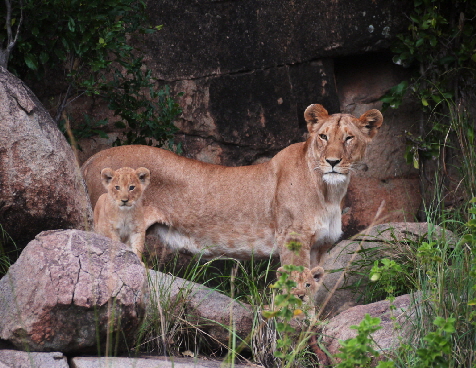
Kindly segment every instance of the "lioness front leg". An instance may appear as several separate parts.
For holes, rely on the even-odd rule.
[[[310,288],[308,292],[305,293],[309,295],[308,301],[314,301],[314,295],[317,291],[319,282],[323,279],[324,272],[323,268],[319,266],[311,268],[311,243],[313,239],[313,235],[303,235],[292,231],[278,237],[281,266],[290,265],[301,266],[304,268],[302,272],[291,272],[290,276],[291,280],[295,281],[298,287],[291,292],[296,293],[298,289],[300,289],[299,285],[302,284],[299,280],[304,279],[309,280],[304,283],[306,288]]]

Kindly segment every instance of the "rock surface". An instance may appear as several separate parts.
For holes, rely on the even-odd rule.
[[[33,94],[19,79],[0,67],[0,223],[18,247],[22,248],[40,232],[44,230],[63,228],[88,229],[91,223],[92,211],[81,175],[72,149],[49,115]]]
[[[225,327],[234,326],[237,336],[244,339],[251,333],[253,325],[253,310],[251,306],[245,304],[241,304],[218,292],[196,283],[149,269],[149,280],[150,300],[148,304],[148,314],[158,314],[157,302],[166,308],[170,319],[170,314],[177,314],[172,317],[176,318],[185,312],[187,321],[195,325],[221,343],[228,345],[229,341],[229,330]]]
[[[111,358],[76,357],[71,360],[71,368],[107,368],[111,367],[118,368],[225,368],[231,365],[227,365],[220,361],[189,358],[165,357],[130,358],[113,357]],[[250,367],[250,365],[238,364],[233,364],[232,366],[239,368]]]
[[[322,332],[323,336],[323,343],[327,348],[328,352],[333,355],[337,353],[340,347],[339,340],[345,340],[356,337],[357,333],[355,329],[351,329],[350,326],[359,325],[367,313],[372,317],[379,317],[381,320],[381,328],[371,335],[376,343],[374,347],[377,351],[385,351],[394,349],[399,346],[400,342],[399,337],[405,339],[414,316],[414,307],[417,302],[413,296],[407,294],[396,298],[393,303],[395,310],[391,311],[389,301],[382,301],[366,305],[361,305],[353,307],[330,319],[328,324],[326,324]],[[401,325],[401,328],[395,329],[395,322]],[[396,317],[396,322],[391,319],[392,316]]]
[[[104,354],[108,330],[115,339],[115,333],[120,332],[121,339],[118,346],[122,346],[122,336],[127,342],[132,340],[145,312],[145,298],[146,276],[145,271],[136,255],[123,244],[93,233],[76,230],[42,232],[28,244],[17,261],[0,281],[0,339],[11,341],[17,348],[32,351],[60,351],[66,353],[95,353],[99,344]]]
[[[389,47],[391,39],[406,28],[407,21],[404,11],[411,2],[395,0],[377,3],[371,0],[355,2],[320,0],[299,0],[291,2],[283,0],[240,0],[232,4],[222,1],[202,1],[186,0],[179,2],[172,0],[152,1],[148,3],[152,24],[164,25],[163,29],[148,39],[147,45],[157,77],[171,82],[180,79],[196,79],[200,77],[260,69],[269,69],[281,65],[293,65],[320,58],[357,54],[364,52],[378,51]]]
[[[325,317],[335,315],[357,304],[359,295],[355,291],[348,288],[352,284],[359,282],[363,289],[368,282],[368,277],[360,276],[367,274],[374,260],[366,258],[370,253],[363,252],[357,252],[361,249],[366,249],[370,252],[372,248],[378,247],[379,243],[369,243],[358,241],[345,240],[338,243],[328,254],[325,259],[324,268],[326,272],[323,282],[316,296],[315,302],[318,308],[324,308],[321,314]],[[324,306],[324,304],[330,295],[335,286],[337,288]],[[358,267],[354,265],[350,264],[351,259],[354,263],[361,262]],[[348,266],[347,272],[344,272]],[[360,274],[355,273],[357,270]]]
[[[37,352],[29,352],[10,350],[0,350],[0,368],[28,368],[32,367],[37,368],[68,368],[69,366],[66,357],[60,352],[43,353]]]
[[[316,306],[322,307],[330,292],[337,284],[337,289],[324,307],[323,316],[332,316],[342,312],[359,303],[359,290],[363,290],[369,284],[369,273],[374,261],[400,253],[406,248],[404,244],[410,241],[415,241],[419,242],[435,240],[446,241],[451,245],[457,243],[458,239],[455,234],[436,225],[425,223],[403,222],[392,222],[373,226],[364,232],[358,234],[351,240],[344,240],[335,245],[326,256],[324,266],[326,273],[323,283],[316,296]],[[353,290],[347,287],[359,284]]]

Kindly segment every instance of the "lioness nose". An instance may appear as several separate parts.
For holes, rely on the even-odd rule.
[[[127,203],[128,201],[128,199],[122,199],[120,200],[124,203]]]
[[[341,160],[339,159],[326,159],[326,160],[331,166],[332,167],[336,166],[337,164],[341,162]]]

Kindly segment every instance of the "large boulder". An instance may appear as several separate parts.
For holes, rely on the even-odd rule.
[[[44,230],[67,228],[86,229],[90,227],[92,216],[92,210],[74,153],[70,146],[52,119],[28,87],[17,78],[0,66],[0,224],[18,246],[22,248],[40,232]]]
[[[0,339],[8,340],[18,348],[30,351],[60,351],[66,353],[96,353],[99,346],[103,354],[107,340],[114,348],[117,340],[119,348],[123,347],[123,340],[131,342],[145,312],[146,272],[137,256],[123,244],[93,233],[75,230],[47,231],[40,234],[28,244],[17,261],[0,281]]]

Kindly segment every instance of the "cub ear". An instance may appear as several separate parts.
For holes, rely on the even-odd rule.
[[[143,167],[141,167],[136,170],[136,174],[144,190],[150,183],[150,172],[147,168]]]
[[[276,272],[277,274],[278,279],[280,277],[282,273],[286,273],[286,272],[283,267],[279,267]]]
[[[373,109],[366,112],[359,118],[360,126],[361,131],[369,138],[372,139],[377,133],[383,122],[383,117],[380,111],[375,109]]]
[[[323,268],[319,266],[316,266],[310,270],[312,276],[315,281],[318,282],[322,281],[324,274],[325,273]]]
[[[328,112],[322,105],[318,104],[313,104],[308,106],[304,113],[304,117],[307,123],[307,128],[310,133],[315,132],[319,127],[329,116]]]
[[[101,170],[101,181],[104,187],[107,189],[108,184],[110,183],[114,175],[114,171],[110,168],[105,168]]]

